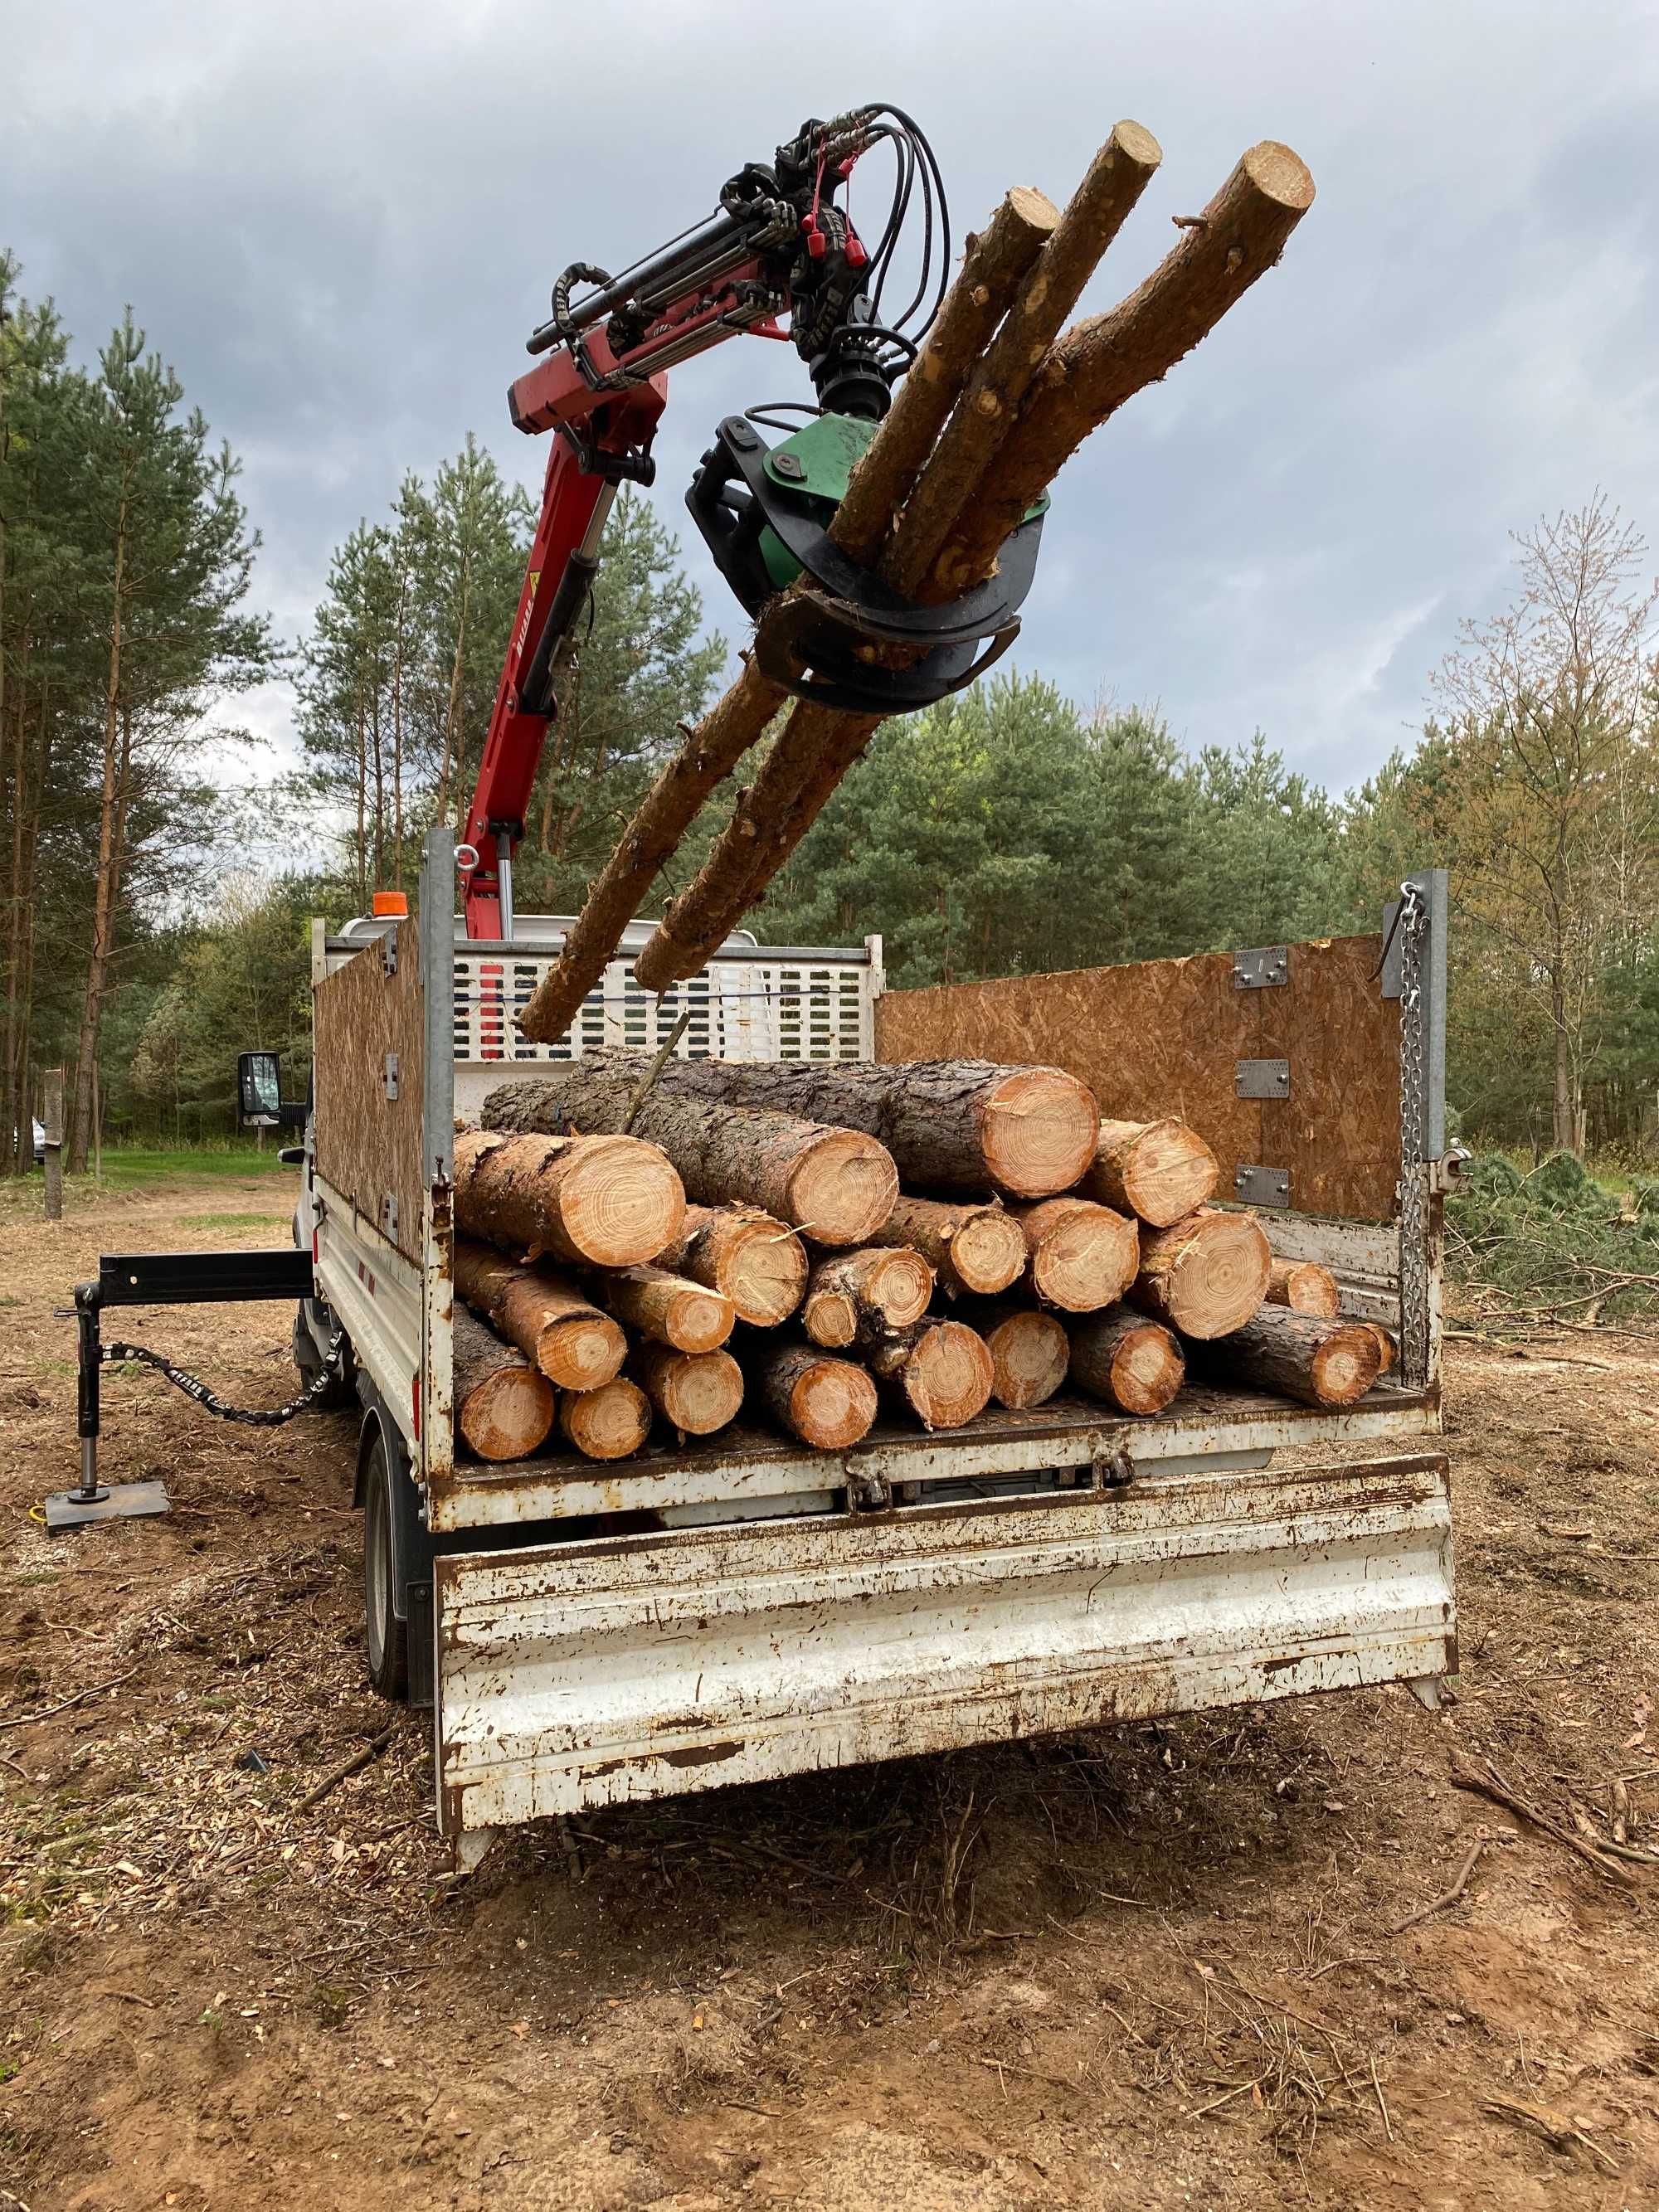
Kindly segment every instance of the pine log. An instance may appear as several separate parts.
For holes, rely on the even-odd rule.
[[[1396,1340],[1393,1334],[1381,1323],[1369,1321],[1362,1324],[1371,1330],[1378,1344],[1380,1361],[1379,1373],[1385,1376],[1392,1371],[1397,1361],[1398,1349]]]
[[[737,1360],[724,1348],[701,1353],[684,1353],[661,1343],[649,1342],[637,1346],[629,1363],[630,1376],[641,1385],[663,1419],[684,1435],[709,1435],[726,1426],[740,1410],[744,1397],[744,1377]]]
[[[558,1413],[559,1427],[566,1440],[584,1456],[601,1461],[623,1458],[637,1449],[650,1433],[651,1406],[643,1390],[625,1377],[618,1377],[592,1391],[562,1395]]]
[[[830,530],[833,542],[863,562],[874,558],[891,516],[902,502],[1020,278],[1059,219],[1041,193],[1018,188],[1011,192],[979,238],[970,237],[962,270],[947,294],[917,360],[899,386],[892,406],[856,469]],[[692,731],[658,776],[594,884],[556,961],[520,1013],[519,1029],[532,1040],[550,1043],[562,1036],[619,945],[623,932],[706,799],[757,741],[787,697],[747,659],[737,682]],[[647,988],[660,988],[635,967]]]
[[[1069,1344],[1066,1327],[1054,1314],[1005,1302],[990,1304],[973,1299],[959,1308],[955,1316],[971,1327],[986,1345],[993,1365],[992,1397],[1008,1410],[1023,1410],[1044,1403],[1066,1382],[1069,1357]]]
[[[1162,379],[1275,260],[1314,195],[1311,178],[1291,149],[1267,141],[1253,149],[1165,262],[1117,309],[1076,325],[1050,350],[1018,415],[915,597],[925,604],[952,599],[993,570],[1000,545],[1085,437],[1136,392]],[[636,974],[655,991],[692,975],[768,887],[879,726],[879,718],[847,716],[797,701],[767,759],[702,869],[636,960]]]
[[[929,1431],[961,1426],[982,1411],[991,1395],[994,1375],[992,1354],[978,1333],[961,1322],[922,1319],[897,1329],[861,1328],[860,1346],[872,1371],[898,1395]]]
[[[1097,1142],[1098,1115],[1092,1093],[1076,1078],[1057,1068],[961,1060],[906,1063],[744,1061],[705,1059],[669,1061],[661,1071],[653,1095],[699,1098],[724,1106],[781,1111],[878,1138],[890,1154],[902,1178],[926,1188],[984,1193],[988,1184],[1016,1197],[1038,1198],[1070,1188],[1088,1166]],[[578,1066],[609,1076],[636,1065],[639,1055],[611,1048],[592,1052]]]
[[[935,1279],[927,1261],[913,1248],[873,1246],[829,1255],[813,1265],[801,1314],[803,1332],[814,1345],[840,1349],[854,1343],[862,1321],[880,1327],[899,1327],[917,1319],[927,1310]]]
[[[738,1319],[759,1328],[777,1326],[798,1308],[805,1291],[810,1263],[799,1237],[787,1224],[756,1208],[739,1205],[717,1207],[689,1206],[680,1234],[659,1254],[658,1265],[717,1291],[730,1300]]]
[[[1205,1203],[1212,1194],[1220,1172],[1214,1155],[1197,1133],[1179,1120],[1166,1119],[1146,1122],[1102,1121],[1095,1159],[1078,1186],[1079,1194],[1133,1215],[1152,1227],[1169,1227]]]
[[[1320,1407],[1346,1407],[1361,1397],[1377,1379],[1382,1361],[1376,1338],[1368,1323],[1334,1322],[1267,1305],[1240,1328],[1205,1343],[1193,1357],[1206,1375],[1285,1395]]]
[[[1137,1417],[1157,1414],[1169,1404],[1182,1386],[1186,1367],[1179,1343],[1169,1329],[1131,1307],[1121,1304],[1072,1326],[1069,1378],[1076,1389]]]
[[[1299,1262],[1275,1257],[1272,1263],[1266,1302],[1313,1318],[1334,1319],[1340,1314],[1340,1293],[1334,1275],[1324,1266],[1313,1262]]]
[[[897,1176],[889,1153],[868,1134],[778,1112],[730,1109],[683,1091],[668,1079],[674,1068],[692,1064],[671,1061],[637,1108],[633,1127],[674,1163],[691,1199],[703,1205],[742,1204],[759,1206],[828,1247],[863,1243],[890,1215],[897,1194]],[[638,1075],[605,1064],[612,1055],[598,1055],[503,1085],[486,1097],[483,1119],[495,1130],[599,1129],[617,1126],[635,1106]],[[614,1055],[632,1065],[639,1055]]]
[[[1136,1274],[1139,1252],[1139,1232],[1134,1220],[1091,1200],[1061,1196],[1011,1209],[1026,1240],[1032,1289],[1042,1302],[1075,1313],[1097,1310],[1121,1297]]]
[[[490,1246],[458,1237],[454,1252],[454,1286],[459,1297],[531,1359],[542,1374],[560,1388],[580,1391],[599,1388],[619,1373],[627,1352],[627,1339],[622,1328],[573,1284],[544,1268],[520,1266]]]
[[[870,1375],[860,1366],[805,1345],[762,1340],[747,1357],[749,1379],[781,1425],[799,1441],[821,1449],[842,1449],[858,1443],[867,1432],[878,1412],[878,1393]]]
[[[465,1129],[454,1139],[454,1212],[458,1230],[522,1254],[546,1251],[562,1260],[617,1266],[653,1259],[678,1231],[686,1200],[680,1177],[659,1149],[639,1139],[616,1135],[536,1133],[509,1139],[493,1130]]]
[[[939,1286],[951,1295],[993,1296],[1013,1285],[1024,1272],[1028,1255],[1023,1230],[1000,1203],[950,1202],[901,1194],[891,1215],[875,1239],[877,1243],[907,1246],[920,1253],[933,1270]]]
[[[614,1316],[646,1338],[685,1353],[705,1353],[715,1350],[728,1339],[737,1316],[732,1302],[719,1292],[653,1266],[641,1266],[600,1274],[594,1279],[597,1293]]]
[[[1266,1236],[1251,1216],[1203,1208],[1167,1229],[1145,1231],[1140,1240],[1140,1267],[1127,1296],[1130,1302],[1190,1339],[1219,1337],[1238,1328],[1264,1304],[1273,1257]]]
[[[504,1342],[464,1307],[455,1313],[453,1327],[453,1401],[457,1429],[468,1447],[482,1461],[505,1462],[524,1458],[536,1452],[551,1432],[555,1415],[555,1394],[546,1379],[527,1363],[519,1349]]]
[[[1164,376],[1279,258],[1316,194],[1306,165],[1286,146],[1267,140],[1253,146],[1163,263],[1118,307],[1077,325],[1054,346],[1038,374],[1015,425],[984,477],[930,580],[940,595],[949,599],[987,573],[1005,538],[1084,441],[1134,394]]]

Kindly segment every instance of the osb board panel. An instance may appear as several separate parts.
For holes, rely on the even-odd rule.
[[[316,1157],[318,1170],[377,1228],[382,1227],[382,1199],[389,1194],[398,1200],[397,1249],[419,1262],[423,1199],[423,1019],[416,922],[406,919],[397,925],[398,965],[394,975],[386,975],[380,941],[374,941],[314,988]],[[386,1054],[398,1057],[398,1097],[388,1101],[385,1085]]]
[[[1214,1149],[1223,1171],[1218,1195],[1229,1196],[1235,1169],[1249,1164],[1288,1168],[1294,1209],[1377,1221],[1393,1218],[1398,1168],[1398,1004],[1382,1000],[1374,980],[1381,939],[1373,936],[1291,947],[1286,985],[1241,990],[1226,953],[886,994],[876,1004],[876,1059],[890,1062],[968,1055],[1062,1066],[1091,1086],[1109,1117],[1145,1120],[1172,1114],[1194,1124]],[[1239,1099],[1235,1090],[1237,1060],[1273,1057],[1291,1060],[1289,1102]]]

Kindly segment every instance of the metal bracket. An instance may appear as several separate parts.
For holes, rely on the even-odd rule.
[[[398,1096],[399,1061],[397,1053],[388,1052],[385,1056],[384,1083],[385,1096],[389,1103],[396,1100]]]
[[[1233,978],[1236,987],[1242,988],[1260,988],[1285,985],[1288,981],[1288,947],[1284,945],[1263,948],[1235,951],[1233,955]]]
[[[1290,1095],[1290,1071],[1288,1059],[1243,1059],[1236,1062],[1236,1096],[1243,1099],[1285,1098]]]
[[[1440,1195],[1458,1191],[1464,1187],[1467,1170],[1473,1158],[1473,1152],[1461,1144],[1453,1144],[1440,1159],[1429,1162],[1429,1184],[1431,1192]]]
[[[1291,1205],[1289,1171],[1255,1164],[1240,1165],[1234,1173],[1233,1194],[1241,1202],[1259,1206],[1284,1208]]]
[[[388,1240],[395,1242],[398,1234],[399,1212],[398,1199],[395,1194],[388,1194],[383,1197],[380,1207],[380,1230]]]
[[[1103,1449],[1097,1452],[1091,1462],[1089,1469],[1092,1487],[1097,1490],[1111,1487],[1123,1487],[1132,1483],[1134,1478],[1134,1463],[1126,1447],[1118,1445],[1109,1449]]]
[[[877,1463],[855,1464],[849,1462],[847,1466],[848,1508],[854,1513],[879,1512],[890,1510],[894,1503],[890,1482]]]
[[[383,974],[388,978],[397,975],[398,961],[396,927],[394,923],[380,939]]]

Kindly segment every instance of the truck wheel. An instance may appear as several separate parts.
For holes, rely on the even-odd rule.
[[[296,1308],[293,1330],[293,1358],[302,1386],[309,1387],[322,1370],[322,1358],[306,1320],[304,1304]],[[333,1378],[316,1402],[320,1409],[332,1410],[356,1404],[356,1392],[352,1380],[348,1344],[344,1376]]]
[[[404,1701],[410,1684],[407,1622],[398,1619],[395,1609],[392,1479],[384,1438],[378,1431],[363,1468],[362,1485],[366,1651],[369,1674],[374,1689],[388,1699]]]

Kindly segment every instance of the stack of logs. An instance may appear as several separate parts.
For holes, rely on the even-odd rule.
[[[659,1420],[682,1437],[718,1432],[749,1402],[804,1443],[845,1449],[866,1435],[882,1405],[933,1430],[960,1427],[993,1402],[1017,1412],[1039,1406],[1064,1387],[1137,1417],[1163,1412],[1187,1377],[1267,1389],[1321,1407],[1350,1404],[1372,1385],[1393,1354],[1385,1330],[1340,1317],[1336,1284],[1324,1268],[1275,1260],[1254,1217],[1211,1206],[1218,1164],[1199,1134],[1178,1121],[1103,1121],[1092,1093],[1061,1070],[963,1060],[900,1065],[650,1060],[628,1051],[607,1050],[500,1086],[455,1141],[455,1405],[459,1435],[478,1458],[503,1462],[538,1453],[556,1426],[568,1446],[596,1460],[626,1457]]]

